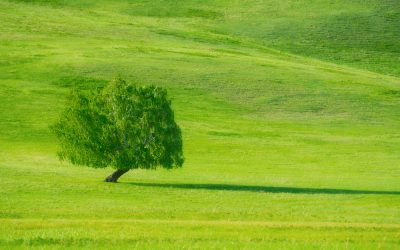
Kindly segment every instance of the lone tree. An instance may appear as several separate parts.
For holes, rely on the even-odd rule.
[[[174,114],[167,96],[166,90],[159,87],[150,86],[140,87],[130,84],[121,79],[116,79],[103,89],[89,92],[90,93],[73,92],[57,123],[51,127],[60,141],[61,148],[58,154],[61,160],[69,160],[72,164],[81,165],[97,168],[113,167],[117,170],[106,178],[105,182],[117,182],[118,178],[129,170],[138,168],[149,169],[159,166],[166,168],[181,167],[184,160],[182,150],[181,130],[174,120]]]

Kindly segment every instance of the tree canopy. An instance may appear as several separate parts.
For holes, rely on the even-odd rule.
[[[181,131],[174,119],[174,114],[165,89],[153,86],[139,86],[127,83],[124,79],[117,78],[103,89],[87,92],[73,91],[64,110],[61,114],[59,120],[51,127],[60,142],[60,150],[58,154],[61,160],[69,160],[72,164],[81,165],[97,168],[113,167],[117,170],[115,178],[108,177],[106,181],[117,181],[119,176],[131,169],[143,168],[148,169],[160,166],[166,168],[181,167],[184,160],[182,149],[182,142]]]

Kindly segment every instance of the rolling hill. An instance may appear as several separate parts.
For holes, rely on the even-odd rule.
[[[0,0],[0,178],[0,247],[72,248],[205,249],[262,249],[268,248],[285,249],[313,248],[322,249],[400,249],[400,167],[400,24],[400,3],[394,0],[342,1],[303,0],[188,1],[26,0]],[[153,84],[167,88],[183,134],[186,163],[180,170],[133,171],[122,178],[118,185],[100,182],[112,169],[99,170],[73,166],[56,159],[57,141],[47,128],[56,118],[72,88],[84,90],[101,87],[118,75],[137,84]]]

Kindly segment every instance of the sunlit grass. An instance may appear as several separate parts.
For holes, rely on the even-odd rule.
[[[399,247],[400,199],[400,131],[400,87],[398,55],[392,45],[398,40],[398,33],[387,34],[396,28],[397,5],[389,2],[382,5],[343,1],[328,4],[323,1],[308,1],[300,6],[294,1],[186,1],[182,2],[170,1],[0,1],[0,213],[0,247],[74,248],[205,249],[325,248],[390,249]],[[162,85],[168,89],[177,120],[182,129],[186,164],[179,170],[132,171],[121,177],[119,185],[101,182],[112,170],[71,166],[56,159],[56,140],[48,129],[62,107],[71,88],[90,89],[102,86],[117,75],[135,83]],[[369,30],[368,22],[376,22],[373,30]],[[342,23],[356,21],[355,27]]]

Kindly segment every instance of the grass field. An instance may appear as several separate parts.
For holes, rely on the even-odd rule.
[[[400,3],[395,0],[344,1],[307,0],[183,1],[161,0],[150,1],[62,0],[0,0],[0,248],[8,248],[184,249],[400,249]],[[182,169],[149,171],[136,170],[125,174],[117,185],[101,182],[113,169],[95,169],[73,166],[56,159],[57,141],[47,128],[56,118],[72,88],[89,89],[103,86],[118,75],[132,82],[162,86],[168,89],[177,120],[182,129],[186,162]]]

